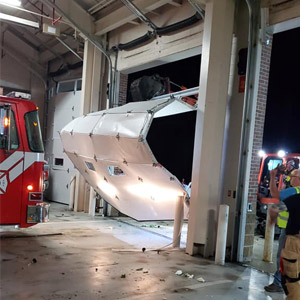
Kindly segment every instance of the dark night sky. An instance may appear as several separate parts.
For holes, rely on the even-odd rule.
[[[299,121],[300,111],[300,28],[274,34],[272,51],[271,64],[269,82],[267,106],[264,132],[263,149],[267,152],[277,152],[280,148],[290,152],[300,153],[300,147]]]

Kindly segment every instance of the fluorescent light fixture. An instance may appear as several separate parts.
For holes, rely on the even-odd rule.
[[[29,20],[17,17],[2,13],[0,13],[0,19],[1,21],[5,21],[15,23],[22,25],[28,26],[36,28],[39,28],[39,24],[38,22],[34,22]]]
[[[266,153],[264,152],[266,151],[260,150],[258,152],[258,156],[260,157],[264,157]]]
[[[283,150],[279,150],[277,153],[277,155],[281,158],[285,156],[286,152]]]
[[[0,4],[11,6],[21,6],[21,1],[19,0],[0,0]]]

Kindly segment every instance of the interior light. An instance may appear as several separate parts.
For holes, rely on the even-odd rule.
[[[283,157],[285,156],[286,152],[283,150],[279,150],[277,153],[278,157],[282,158]]]
[[[33,190],[33,186],[32,185],[28,185],[27,188],[28,191],[32,191]]]
[[[266,153],[264,152],[266,151],[260,150],[258,152],[258,156],[260,157],[264,157]]]
[[[21,6],[21,1],[19,0],[0,0],[0,4],[12,6]]]
[[[10,121],[8,117],[4,117],[3,123],[4,127],[8,127],[10,125]]]

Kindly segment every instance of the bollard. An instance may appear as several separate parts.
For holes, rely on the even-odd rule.
[[[273,244],[274,240],[275,224],[270,224],[270,222],[269,209],[270,205],[268,205],[268,210],[266,224],[265,235],[264,248],[263,257],[263,261],[268,262],[272,262],[273,260]]]
[[[219,208],[218,226],[217,237],[216,251],[215,260],[215,264],[222,265],[226,264],[225,263],[226,247],[227,238],[228,218],[229,210],[229,206],[227,205],[222,204]]]
[[[89,202],[89,215],[94,216],[95,216],[96,200],[96,194],[95,190],[91,187],[90,189]]]
[[[181,231],[182,229],[184,213],[184,196],[178,196],[175,208],[174,226],[173,229],[173,247],[176,248],[180,248]]]

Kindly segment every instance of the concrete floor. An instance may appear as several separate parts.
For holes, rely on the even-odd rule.
[[[262,236],[256,235],[254,239],[254,243],[252,261],[248,264],[258,270],[260,270],[269,273],[275,273],[276,269],[276,258],[278,246],[278,240],[274,240],[273,247],[273,257],[272,262],[265,262],[262,260],[263,256],[264,246],[264,239]]]
[[[269,275],[250,268],[228,263],[224,266],[216,266],[213,261],[185,254],[184,249],[176,250],[164,248],[159,252],[154,250],[170,244],[172,240],[172,222],[162,222],[156,223],[148,222],[138,223],[128,218],[121,218],[111,219],[99,216],[91,217],[83,213],[76,213],[68,211],[67,207],[52,203],[50,215],[51,219],[49,223],[37,225],[31,228],[19,230],[5,228],[1,230],[1,276],[0,299],[9,299],[33,300],[68,299],[93,299],[164,300],[191,299],[240,300],[246,299],[251,300],[278,300],[284,299],[283,294],[271,294],[265,293],[263,288],[271,279]],[[174,273],[181,269],[184,275],[179,276]],[[183,276],[187,273],[195,276],[191,278]],[[197,281],[202,277],[206,282]],[[186,229],[186,223],[183,230],[183,236]],[[141,248],[147,248],[144,253]],[[182,246],[185,242],[183,237]]]

